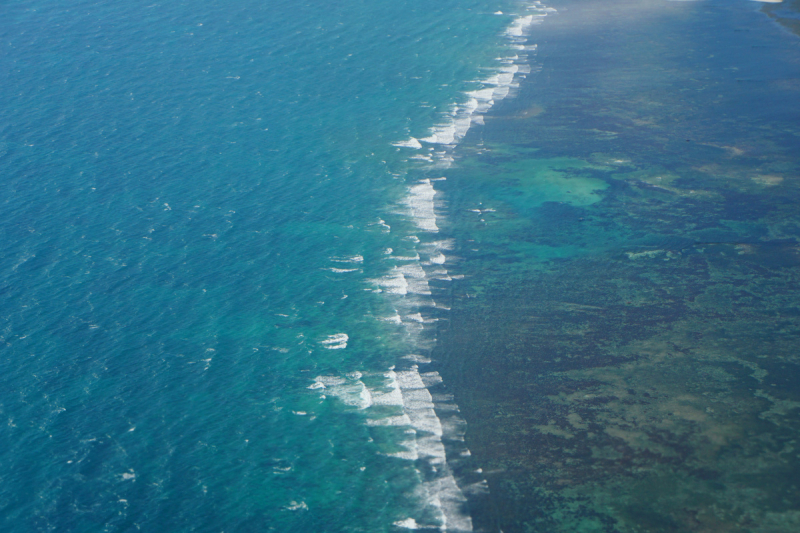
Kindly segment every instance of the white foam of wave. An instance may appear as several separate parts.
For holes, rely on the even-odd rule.
[[[461,532],[472,531],[472,518],[461,509],[467,501],[452,475],[445,477],[441,477],[423,484],[422,489],[427,495],[429,503],[438,513],[441,524],[437,527],[441,531],[457,531]]]
[[[527,29],[533,24],[534,18],[534,14],[519,17],[513,21],[511,25],[507,28],[506,33],[508,36],[515,37],[522,37]]]
[[[450,250],[454,249],[455,245],[455,239],[442,239],[444,240],[431,241],[424,246],[427,248],[431,248],[437,251],[442,250]]]
[[[343,349],[347,347],[347,343],[349,339],[348,335],[344,333],[337,333],[339,334],[329,335],[325,340],[319,341],[323,346],[328,349]]]
[[[422,144],[416,138],[412,137],[410,139],[393,143],[393,146],[399,147],[403,147],[417,149],[422,149]]]
[[[336,398],[346,405],[362,410],[368,408],[373,404],[371,390],[358,378],[343,378],[335,376],[318,376],[313,384],[308,388],[317,389],[325,389],[325,397],[330,396]]]
[[[407,294],[409,285],[402,271],[398,267],[394,267],[391,272],[379,279],[372,281],[377,285],[390,294],[405,295]]]
[[[444,281],[452,281],[454,278],[449,275],[448,271],[444,269],[436,270],[431,272],[431,278]],[[437,305],[435,306],[442,309],[449,310],[450,308],[445,307]]]
[[[401,528],[414,530],[419,529],[419,525],[417,523],[413,518],[409,518],[397,521],[392,524],[397,527]]]
[[[428,178],[410,187],[407,197],[402,202],[409,208],[411,216],[419,229],[431,232],[438,232],[439,228],[436,224],[436,218],[434,210],[434,198],[436,191]]]
[[[326,269],[328,270],[335,273],[343,273],[356,272],[360,270],[355,268],[351,269],[342,269],[338,268],[333,267]]]
[[[379,219],[378,223],[370,224],[370,226],[375,225],[381,226],[383,229],[384,233],[389,233],[391,230],[391,226],[387,224],[386,223],[383,219]]]
[[[349,263],[362,263],[364,260],[363,256],[359,255],[348,257],[341,258],[343,257],[334,257],[330,258],[332,262]]]
[[[388,317],[384,317],[383,320],[387,322],[394,323],[400,325],[402,324],[402,319],[398,312],[395,309],[395,315]]]
[[[466,499],[455,479],[453,474],[447,466],[445,449],[442,440],[444,430],[441,421],[434,410],[435,404],[428,389],[438,376],[436,372],[420,374],[416,365],[409,370],[397,373],[397,380],[403,395],[404,409],[414,430],[417,457],[436,467],[438,475],[434,479],[424,482],[421,487],[430,506],[437,511],[441,530],[472,531],[471,517],[462,510]]]
[[[494,85],[496,88],[492,90],[492,97],[497,98],[498,94],[498,90],[506,90],[513,84],[515,75],[520,71],[520,67],[515,64],[512,64],[501,67],[497,73],[482,82],[488,85]],[[504,97],[507,92],[502,96]]]
[[[425,454],[439,462],[444,462],[444,449],[441,442],[442,430],[441,422],[434,412],[434,406],[432,397],[423,381],[415,364],[411,370],[398,372],[396,380],[402,393],[404,409],[412,422],[412,427],[418,432],[422,431],[429,435],[417,438],[418,448],[424,448],[420,444],[420,440],[429,445],[425,448]]]
[[[407,414],[396,416],[389,416],[381,418],[371,419],[367,419],[367,425],[372,427],[385,426],[396,426],[403,427],[411,425],[411,421]],[[402,458],[409,458],[408,453],[411,453],[410,448],[408,452],[394,452],[404,454]],[[410,441],[404,441],[407,446]],[[413,460],[416,460],[417,456],[415,454]]]
[[[301,502],[291,501],[289,505],[285,506],[284,507],[285,510],[291,511],[308,510],[308,507],[306,503],[302,501]]]
[[[456,129],[454,124],[443,124],[445,125],[435,126],[430,130],[430,135],[421,139],[424,142],[436,144],[454,144],[455,141]]]
[[[420,261],[420,257],[418,253],[413,256],[392,256],[391,260],[392,259],[400,261]]]
[[[417,262],[404,265],[400,267],[396,267],[399,272],[403,277],[407,284],[407,292],[412,294],[429,296],[432,294],[428,283],[427,275],[422,266]]]
[[[413,314],[406,315],[406,318],[415,322],[419,323],[423,323],[426,321],[425,320],[422,316],[422,314],[418,312]]]
[[[391,370],[384,374],[385,379],[386,377],[385,388],[389,390],[385,392],[372,391],[373,405],[384,405],[403,406],[403,400],[399,382],[398,383],[397,374]]]

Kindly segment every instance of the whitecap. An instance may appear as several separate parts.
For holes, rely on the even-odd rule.
[[[523,36],[524,31],[532,24],[533,20],[533,15],[527,15],[515,19],[506,31],[507,35],[515,37],[519,37]]]
[[[378,280],[372,281],[388,293],[400,295],[404,295],[408,293],[408,283],[402,271],[398,267],[394,267],[390,273]]]
[[[418,323],[422,323],[424,322],[424,318],[422,317],[421,313],[417,312],[419,313],[410,314],[406,316],[406,318],[413,321]]]
[[[399,147],[403,147],[417,149],[422,149],[422,144],[416,138],[412,137],[405,141],[400,141],[392,144],[394,146]]]
[[[434,232],[438,231],[434,209],[434,197],[436,193],[429,179],[421,180],[417,185],[410,187],[408,195],[403,202],[408,208],[418,228],[427,231]]]
[[[420,257],[418,253],[413,256],[392,256],[391,260],[392,259],[400,261],[419,261]]]
[[[384,374],[387,381],[385,388],[389,388],[388,392],[384,392],[373,390],[372,393],[372,397],[373,405],[382,405],[403,406],[403,399],[401,391],[395,371],[390,371]],[[409,420],[404,414],[405,420]],[[404,423],[403,425],[408,425]]]
[[[392,524],[397,527],[414,530],[419,529],[420,526],[417,523],[414,518],[405,518],[407,519],[397,521]]]
[[[370,391],[360,379],[347,379],[334,376],[317,376],[315,383],[324,383],[326,395],[336,398],[343,403],[351,407],[355,407],[360,410],[366,409],[372,405],[372,395]]]
[[[456,126],[452,122],[432,127],[430,131],[430,135],[419,140],[426,142],[426,143],[450,145],[454,144],[456,140]]]
[[[302,501],[301,502],[291,501],[289,505],[285,506],[284,509],[291,511],[308,510],[308,507],[306,503]]]
[[[320,341],[320,344],[324,345],[325,348],[330,349],[343,349],[347,347],[347,343],[349,339],[348,335],[344,333],[337,333],[339,334],[330,335],[324,340]]]
[[[386,317],[383,318],[384,321],[397,324],[397,325],[401,325],[402,323],[402,319],[396,310],[394,316]]]
[[[349,257],[331,257],[331,260],[335,262],[350,263],[362,263],[364,259],[362,255],[357,255]]]

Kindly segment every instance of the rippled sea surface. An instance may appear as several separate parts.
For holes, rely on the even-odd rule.
[[[556,0],[551,3],[494,0],[363,2],[144,2],[6,2],[0,13],[0,530],[15,532],[169,531],[512,531],[571,532],[794,531],[800,527],[798,465],[800,197],[800,38],[792,33],[796,2],[767,6],[751,1]]]

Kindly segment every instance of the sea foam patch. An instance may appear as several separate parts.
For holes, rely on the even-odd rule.
[[[342,349],[346,348],[349,338],[348,334],[342,333],[338,333],[333,335],[330,335],[325,339],[319,342],[326,348],[334,350],[335,349]]]
[[[434,196],[437,194],[429,178],[425,179],[410,187],[407,195],[403,202],[409,209],[411,217],[419,228],[425,231],[438,232],[439,228],[436,224],[436,218],[434,208]]]
[[[393,146],[400,147],[410,148],[415,149],[422,149],[422,144],[416,138],[412,137],[409,139],[404,141],[400,141],[393,143]]]

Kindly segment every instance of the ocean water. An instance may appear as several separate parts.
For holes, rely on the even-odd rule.
[[[0,414],[0,519],[2,531],[384,531],[413,528],[472,530],[464,485],[483,482],[453,475],[459,458],[467,455],[461,419],[438,374],[426,370],[439,316],[435,293],[450,281],[445,262],[449,241],[439,237],[432,181],[450,164],[452,147],[493,103],[509,95],[526,72],[525,33],[549,11],[539,4],[504,1],[299,2],[6,2],[1,22],[0,149],[2,240],[0,259]]]
[[[797,440],[799,302],[800,40],[749,1],[557,0],[548,4],[513,0],[229,2],[180,3],[7,1],[0,16],[0,428],[0,530],[16,531],[506,531],[794,531],[800,527]],[[794,2],[770,16],[793,21]]]

